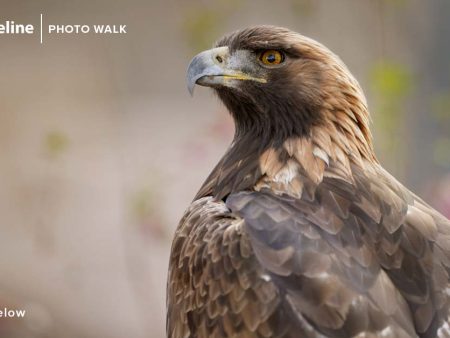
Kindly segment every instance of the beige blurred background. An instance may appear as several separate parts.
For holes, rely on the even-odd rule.
[[[191,57],[228,31],[254,24],[273,24],[286,26],[321,41],[341,56],[361,83],[369,99],[379,157],[384,165],[397,177],[449,217],[450,207],[450,2],[446,0],[319,0],[252,1],[248,0],[190,1],[184,0],[154,1],[150,0],[114,1],[12,1],[0,0],[0,24],[6,20],[39,25],[39,13],[44,13],[44,24],[126,24],[128,33],[120,36],[76,35],[44,36],[44,44],[40,46],[38,36],[0,36],[0,308],[27,310],[25,319],[0,319],[0,338],[122,338],[165,337],[165,281],[171,237],[178,221],[204,179],[225,150],[233,135],[232,123],[225,110],[209,90],[197,87],[194,99],[189,96],[185,87],[185,71]]]

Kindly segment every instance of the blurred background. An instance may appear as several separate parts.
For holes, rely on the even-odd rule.
[[[272,1],[229,0],[207,1],[168,0],[94,1],[0,0],[0,23],[7,20],[39,26],[39,13],[44,13],[44,24],[126,24],[128,33],[124,35],[44,35],[44,44],[40,46],[38,36],[0,35],[0,309],[26,309],[26,318],[0,318],[0,338],[86,338],[165,337],[165,281],[171,238],[178,221],[203,181],[230,143],[233,133],[232,120],[209,89],[197,88],[193,100],[185,88],[185,70],[192,56],[209,46],[224,33],[253,24],[272,24],[286,26],[322,42],[340,56],[359,80],[367,95],[372,114],[376,146],[380,160],[391,173],[449,218],[450,210],[450,2],[446,0],[298,0]]]

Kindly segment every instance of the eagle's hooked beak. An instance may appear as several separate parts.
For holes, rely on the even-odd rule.
[[[250,80],[262,83],[266,83],[266,80],[262,78],[257,78],[245,73],[240,70],[240,62],[231,59],[228,47],[224,46],[204,51],[195,56],[191,61],[188,67],[187,74],[187,86],[190,93],[192,96],[195,84],[211,87],[218,87],[222,86],[233,87],[236,82],[232,80]]]

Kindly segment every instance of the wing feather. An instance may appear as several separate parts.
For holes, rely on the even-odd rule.
[[[446,322],[449,303],[447,292],[448,284],[449,243],[447,239],[450,223],[395,181],[380,168],[365,172],[352,166],[353,185],[348,180],[326,175],[323,182],[316,188],[313,195],[299,199],[273,194],[268,188],[257,192],[250,191],[231,194],[226,201],[227,206],[244,221],[244,228],[248,235],[258,261],[268,272],[294,312],[298,314],[299,322],[305,318],[318,332],[333,337],[344,336],[349,337],[364,333],[380,334],[384,329],[398,336],[434,337],[438,329]],[[368,311],[359,311],[362,307]]]

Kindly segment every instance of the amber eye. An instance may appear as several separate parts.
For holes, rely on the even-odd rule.
[[[265,65],[277,65],[283,62],[284,60],[284,54],[276,50],[269,50],[261,52],[260,57],[260,61]]]

